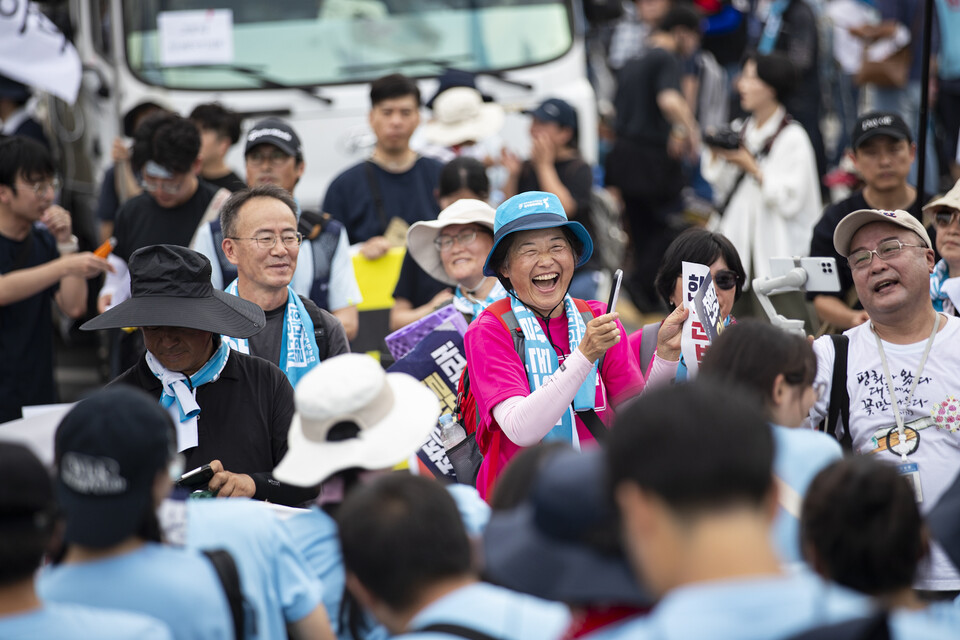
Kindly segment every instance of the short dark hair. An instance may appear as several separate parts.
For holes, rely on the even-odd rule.
[[[33,181],[42,180],[52,177],[55,173],[55,166],[50,152],[40,143],[32,139],[21,136],[13,136],[0,141],[0,185],[10,187],[15,195],[17,193],[16,180],[18,176],[26,180]]]
[[[441,170],[438,183],[438,192],[441,197],[449,195],[463,189],[468,189],[477,195],[481,200],[485,200],[489,197],[490,185],[485,166],[477,159],[465,156],[460,156],[447,163]]]
[[[195,107],[188,117],[202,130],[208,130],[216,132],[220,136],[229,139],[232,145],[239,141],[241,133],[241,119],[237,113],[224,107],[217,102],[201,104]]]
[[[235,237],[237,220],[240,209],[250,200],[256,198],[272,198],[280,201],[288,207],[296,219],[298,219],[298,207],[295,200],[284,188],[271,184],[262,184],[249,189],[244,189],[232,193],[222,206],[220,212],[220,219],[221,229],[224,237]]]
[[[803,503],[800,527],[802,548],[807,559],[817,570],[839,584],[870,595],[883,595],[911,587],[920,561],[928,551],[925,529],[909,483],[891,466],[866,457],[857,456],[835,462],[820,472],[809,485]]]
[[[509,279],[500,274],[500,268],[504,263],[509,252],[516,240],[517,234],[512,233],[505,236],[493,251],[489,263],[490,267],[495,273],[502,286],[508,291],[512,291],[512,285]],[[570,245],[574,255],[575,263],[579,261],[579,257],[583,254],[584,246],[580,239],[567,226],[561,227],[564,235]]]
[[[733,385],[713,380],[698,379],[690,383],[671,385],[648,391],[630,403],[618,415],[610,434],[607,451],[612,487],[628,481],[658,496],[672,509],[687,516],[744,504],[759,508],[771,492],[774,445],[772,433],[759,403]]]
[[[386,100],[408,96],[413,96],[418,106],[421,104],[421,95],[418,86],[415,81],[402,74],[395,73],[376,79],[371,83],[370,94],[371,105],[374,106]]]
[[[657,31],[668,33],[679,27],[687,29],[702,34],[702,17],[699,11],[691,4],[677,1],[679,2],[674,2],[655,29]]]
[[[796,66],[787,56],[779,52],[774,52],[764,55],[751,50],[744,56],[741,67],[751,60],[756,63],[758,77],[766,84],[772,88],[776,96],[777,101],[781,103],[795,90],[798,80],[798,74]]]
[[[471,574],[471,550],[469,540],[455,502],[443,486],[434,480],[401,472],[392,472],[356,489],[341,505],[337,518],[345,570],[354,574],[364,587],[393,609],[404,609],[413,605],[427,588],[438,581]]]
[[[193,122],[178,115],[165,112],[159,112],[148,117],[140,124],[135,133],[131,164],[134,171],[140,172],[148,161],[153,161],[173,173],[182,174],[190,171],[199,154],[201,144],[199,130]]]
[[[670,297],[674,292],[677,278],[682,276],[682,262],[687,261],[709,266],[719,258],[722,257],[730,270],[736,274],[736,285],[735,300],[741,296],[746,276],[739,254],[731,241],[722,234],[696,227],[684,231],[672,241],[665,253],[654,282],[656,290],[668,307],[673,308],[670,302]]]
[[[813,383],[817,368],[816,356],[809,342],[803,337],[788,333],[777,327],[757,320],[747,319],[727,327],[712,343],[706,353],[700,366],[700,372],[703,376],[729,380],[755,393],[764,404],[771,401],[772,386],[777,375],[783,374],[787,383],[794,385],[809,385]]]

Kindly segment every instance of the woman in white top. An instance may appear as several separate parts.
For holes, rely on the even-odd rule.
[[[796,84],[793,64],[782,54],[765,55],[754,54],[746,58],[737,84],[742,108],[750,114],[740,129],[740,146],[733,150],[709,147],[704,150],[701,167],[704,178],[712,185],[717,204],[729,200],[718,230],[731,240],[743,258],[748,284],[756,277],[770,275],[769,257],[807,255],[813,227],[821,212],[820,188],[814,151],[803,128],[790,119],[782,103],[787,92]]]

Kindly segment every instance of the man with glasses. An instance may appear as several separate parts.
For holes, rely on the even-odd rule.
[[[332,314],[318,308],[309,298],[297,294],[291,284],[298,262],[302,238],[297,229],[297,205],[287,191],[275,185],[267,184],[233,194],[221,209],[220,225],[223,231],[223,249],[228,259],[237,268],[237,278],[231,282],[226,291],[258,305],[265,311],[266,323],[262,331],[247,339],[221,337],[234,350],[259,356],[279,366],[294,387],[302,376],[326,358],[349,352],[349,346],[342,325]]]
[[[28,138],[15,136],[0,142],[0,423],[20,418],[22,406],[56,402],[56,394],[53,375],[53,328],[50,299],[54,299],[61,310],[72,319],[82,316],[87,310],[87,280],[109,269],[108,263],[89,252],[78,253],[78,240],[73,234],[70,213],[53,203],[58,188],[53,161],[49,153],[40,143]]]
[[[195,124],[177,115],[162,112],[146,119],[136,130],[131,162],[134,172],[140,175],[143,192],[124,203],[117,212],[114,231],[116,242],[111,260],[117,270],[116,277],[108,278],[99,294],[98,309],[101,313],[129,296],[129,276],[125,265],[132,254],[140,248],[157,244],[168,244],[189,247],[200,225],[216,216],[223,201],[229,196],[229,192],[209,184],[198,177],[201,165],[199,155],[201,143],[200,134]],[[142,341],[137,332],[125,334],[115,351],[111,369],[114,376],[133,365],[143,353]]]
[[[818,360],[817,384],[824,384],[824,391],[810,412],[810,423],[816,425],[826,417],[826,428],[853,452],[893,464],[912,486],[921,512],[927,513],[953,481],[960,466],[960,319],[935,311],[930,294],[930,275],[934,268],[934,253],[926,228],[909,212],[866,209],[850,213],[839,222],[834,233],[834,249],[848,261],[856,291],[870,319],[838,336],[824,336],[813,343]],[[930,592],[930,598],[953,598],[960,589],[960,575],[937,545],[933,543],[930,562],[924,564],[914,588]]]
[[[837,293],[808,293],[808,299],[812,300],[821,321],[841,330],[862,324],[868,320],[867,313],[856,298],[853,280],[845,259],[833,249],[833,231],[842,218],[853,211],[872,208],[883,210],[905,210],[919,218],[922,198],[907,180],[916,151],[909,128],[900,116],[891,112],[874,112],[862,115],[857,121],[851,136],[851,158],[864,183],[864,187],[847,198],[827,206],[814,229],[809,252],[811,256],[832,257],[836,258],[841,288]]]
[[[290,284],[296,293],[308,297],[320,308],[330,311],[341,323],[348,339],[354,339],[358,330],[358,306],[361,297],[349,251],[349,243],[344,226],[329,215],[310,211],[301,211],[298,204],[296,211],[299,222],[298,229],[304,236],[300,258]],[[247,134],[245,143],[246,183],[249,188],[265,185],[275,185],[285,190],[292,196],[305,168],[301,142],[295,130],[285,121],[275,118],[268,118],[255,123]],[[212,283],[223,290],[237,277],[237,269],[226,256],[223,246],[224,234],[219,220],[214,220],[200,229],[192,247],[209,258],[213,266]]]

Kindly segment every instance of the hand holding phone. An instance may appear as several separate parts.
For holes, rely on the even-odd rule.
[[[205,489],[208,483],[213,477],[214,473],[209,464],[207,464],[185,473],[177,480],[176,485],[178,487],[187,489],[191,491]]]

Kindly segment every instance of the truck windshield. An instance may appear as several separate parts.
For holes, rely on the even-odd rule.
[[[145,82],[170,88],[215,90],[291,86],[298,87],[365,82],[393,71],[414,77],[438,74],[445,66],[472,71],[498,71],[542,63],[560,57],[572,46],[573,34],[569,0],[213,0],[144,0],[123,3],[126,53],[130,69]]]

